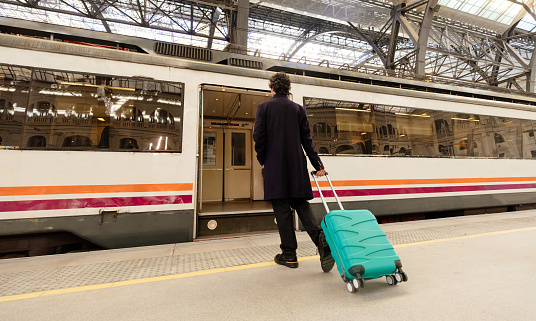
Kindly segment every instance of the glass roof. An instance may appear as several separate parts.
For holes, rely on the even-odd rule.
[[[526,30],[531,31],[536,27],[536,23],[529,13],[528,14],[520,3],[524,3],[533,8],[534,2],[533,0],[439,0],[437,4],[467,13],[507,25],[511,25],[519,14],[523,12],[525,16],[517,27]]]

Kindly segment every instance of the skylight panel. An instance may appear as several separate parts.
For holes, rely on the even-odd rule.
[[[530,32],[534,31],[536,27],[536,22],[530,15],[526,15],[520,22],[517,27],[521,29],[526,30]]]
[[[522,7],[507,0],[439,0],[437,4],[450,8],[491,20],[505,24],[511,24],[513,20]]]

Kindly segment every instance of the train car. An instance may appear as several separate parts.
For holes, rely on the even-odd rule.
[[[86,247],[114,248],[190,241],[225,234],[253,233],[276,229],[270,203],[263,200],[262,168],[256,160],[252,135],[257,105],[271,98],[267,81],[275,70],[291,73],[293,100],[306,106],[315,144],[346,209],[368,208],[380,218],[396,216],[412,218],[448,211],[467,213],[514,209],[536,203],[536,178],[535,95],[470,88],[296,64],[235,54],[214,53],[218,62],[141,53],[0,34],[0,254],[38,255],[74,249],[74,243]],[[325,213],[317,199],[312,201],[319,219]]]

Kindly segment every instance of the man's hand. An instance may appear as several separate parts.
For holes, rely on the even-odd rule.
[[[316,172],[316,176],[319,176],[320,177],[325,175],[326,174],[326,170],[324,169],[322,169]]]

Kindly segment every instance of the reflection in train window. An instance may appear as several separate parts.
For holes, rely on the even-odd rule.
[[[174,124],[174,120],[172,115],[168,111],[164,109],[159,108],[150,114],[150,123],[164,124],[168,124],[172,125]]]
[[[329,125],[324,122],[321,122],[314,125],[313,132],[319,137],[330,137],[331,135],[331,129]]]
[[[4,144],[21,145],[26,148],[43,148],[50,149],[75,148],[110,150],[166,151],[182,152],[182,146],[183,84],[154,80],[37,69],[23,69],[10,66],[0,65],[0,79],[9,80],[10,86],[0,92],[0,133],[4,138]],[[37,140],[37,135],[45,138]],[[7,139],[4,132],[9,132]]]
[[[30,137],[27,143],[27,146],[30,147],[46,147],[46,139],[44,136],[36,135],[31,137]]]
[[[379,154],[396,156],[463,157],[483,157],[532,158],[536,149],[535,125],[533,121],[492,116],[457,113],[388,105],[382,105],[304,97],[304,104],[308,111],[312,138],[320,153],[325,154]],[[329,136],[328,125],[335,129]]]
[[[32,70],[28,68],[23,68],[14,66],[0,65],[0,134],[2,137],[2,146],[9,146],[20,147],[23,143],[23,125],[26,115],[26,111],[29,100],[29,85],[31,81]]]
[[[329,154],[329,150],[325,147],[320,147],[318,151],[320,154]]]
[[[342,145],[337,148],[335,153],[338,154],[354,154],[354,147],[349,145]]]
[[[75,135],[73,136],[67,137],[64,139],[62,147],[92,147],[92,143],[90,139],[88,137],[79,135]]]
[[[125,120],[135,122],[144,122],[144,118],[143,113],[141,109],[133,106],[131,105],[127,105],[129,106],[124,106],[117,110],[115,115],[115,119],[118,120]]]
[[[139,149],[138,145],[136,140],[132,138],[122,138],[120,142],[120,149]]]
[[[54,117],[56,114],[56,109],[54,105],[49,102],[45,101],[40,101],[36,103],[31,105],[30,104],[30,109],[34,117],[47,117],[49,116]]]

